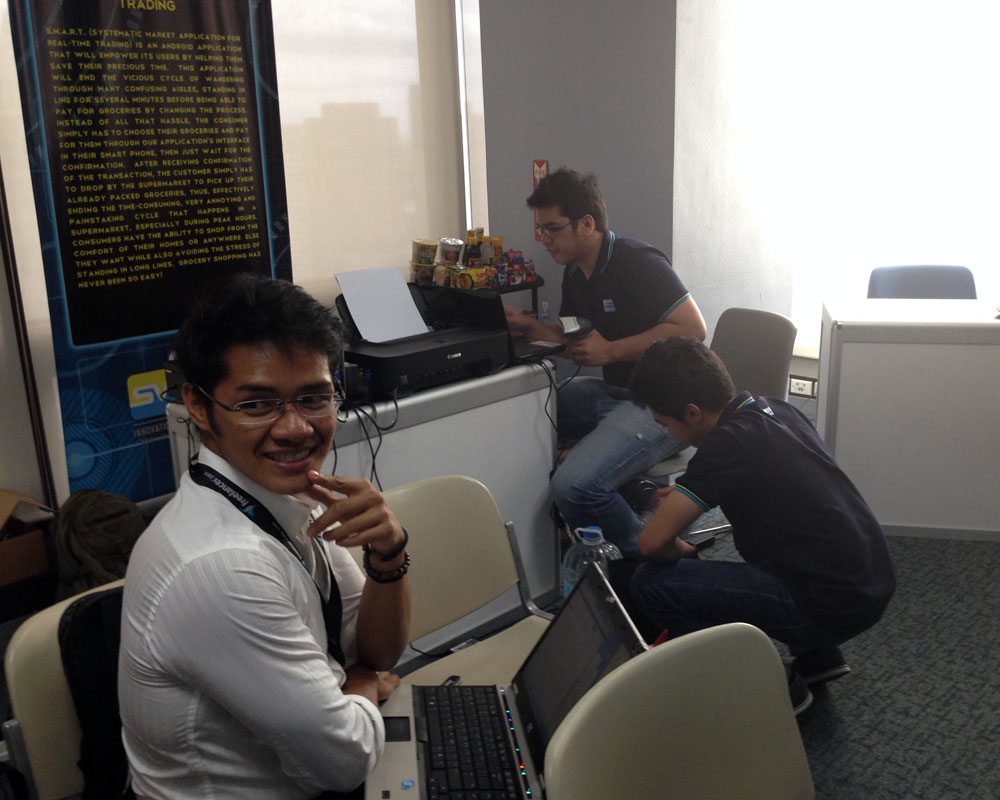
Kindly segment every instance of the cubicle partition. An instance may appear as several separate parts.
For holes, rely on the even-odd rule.
[[[995,306],[975,300],[870,299],[824,306],[819,366],[818,429],[843,468],[860,489],[888,533],[977,539],[1000,540],[1000,321]]]

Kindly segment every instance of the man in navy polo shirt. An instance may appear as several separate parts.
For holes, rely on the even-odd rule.
[[[649,561],[635,570],[630,593],[642,612],[671,637],[735,620],[750,623],[787,645],[797,657],[791,666],[808,683],[820,683],[850,672],[838,646],[878,622],[895,590],[896,572],[884,533],[865,500],[843,472],[806,417],[784,401],[737,392],[721,360],[702,343],[692,339],[677,338],[651,346],[639,361],[629,386],[634,401],[651,409],[656,420],[678,439],[698,448],[686,471],[663,500],[638,539],[642,553]],[[719,505],[733,527],[733,541],[745,563],[703,560],[679,535],[700,513]]]
[[[570,528],[595,524],[627,555],[638,555],[637,539],[643,522],[617,489],[676,452],[683,446],[655,422],[649,411],[630,403],[627,387],[632,368],[649,345],[676,335],[704,338],[707,330],[700,310],[663,253],[645,242],[616,236],[607,226],[607,211],[595,176],[563,168],[544,178],[526,202],[533,211],[536,233],[555,262],[564,265],[560,317],[572,316],[588,320],[594,330],[579,338],[568,338],[560,324],[546,324],[510,307],[506,313],[511,332],[542,340],[566,342],[568,356],[579,366],[602,366],[603,378],[577,375],[559,388],[557,409],[560,439],[574,445],[552,478],[553,499]]]

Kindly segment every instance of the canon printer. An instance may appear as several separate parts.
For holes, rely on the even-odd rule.
[[[509,334],[504,320],[492,315],[476,314],[477,300],[471,291],[410,283],[407,287],[428,329],[427,333],[379,343],[366,341],[359,334],[343,296],[337,298],[336,307],[345,327],[344,363],[354,364],[365,375],[369,395],[375,398],[390,398],[472,377],[477,377],[497,372],[509,364]]]

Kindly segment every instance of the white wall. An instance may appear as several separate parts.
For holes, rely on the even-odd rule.
[[[8,293],[8,283],[6,269],[0,269],[0,308],[4,309],[0,316],[0,373],[2,401],[0,428],[0,454],[17,454],[16,458],[0,457],[0,488],[12,490],[43,502],[47,500],[36,456],[26,392],[22,379],[21,365],[13,312],[7,303]]]
[[[26,312],[29,340],[43,344],[31,348],[37,374],[48,376],[38,388],[40,393],[49,392],[49,413],[57,412],[54,396],[55,371],[42,270],[42,257],[31,187],[26,146],[14,65],[11,31],[5,2],[0,9],[0,95],[0,155],[7,206],[7,220],[12,232],[15,265],[18,271],[22,302],[26,309],[41,309],[41,317]],[[3,320],[0,330],[0,379],[2,403],[0,407],[0,486],[16,491],[38,500],[45,500],[44,485],[34,444],[11,305],[5,275],[0,281],[0,316]],[[56,419],[47,434],[61,437],[61,427]]]
[[[963,264],[974,270],[981,298],[1000,303],[1000,239],[994,233],[1000,215],[997,80],[1000,71],[1000,50],[996,46],[1000,9],[995,4],[966,0],[948,3],[902,0],[849,0],[834,5],[796,0],[679,0],[677,15],[677,84],[674,199],[674,255],[678,264],[696,263],[706,279],[697,298],[710,317],[726,305],[746,304],[792,315],[799,327],[797,353],[816,355],[822,300],[842,296],[864,297],[871,267],[887,264]]]

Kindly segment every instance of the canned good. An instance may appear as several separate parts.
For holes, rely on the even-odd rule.
[[[415,282],[422,285],[432,284],[435,270],[435,265],[431,264],[430,265],[411,262]]]
[[[412,242],[412,262],[419,264],[433,265],[437,251],[439,242],[427,239],[414,239]]]
[[[447,264],[456,264],[459,260],[463,244],[462,240],[458,238],[448,237],[444,237],[440,239],[440,262]]]
[[[451,286],[451,280],[452,266],[447,264],[439,263],[434,264],[433,277],[433,284],[440,286]]]

